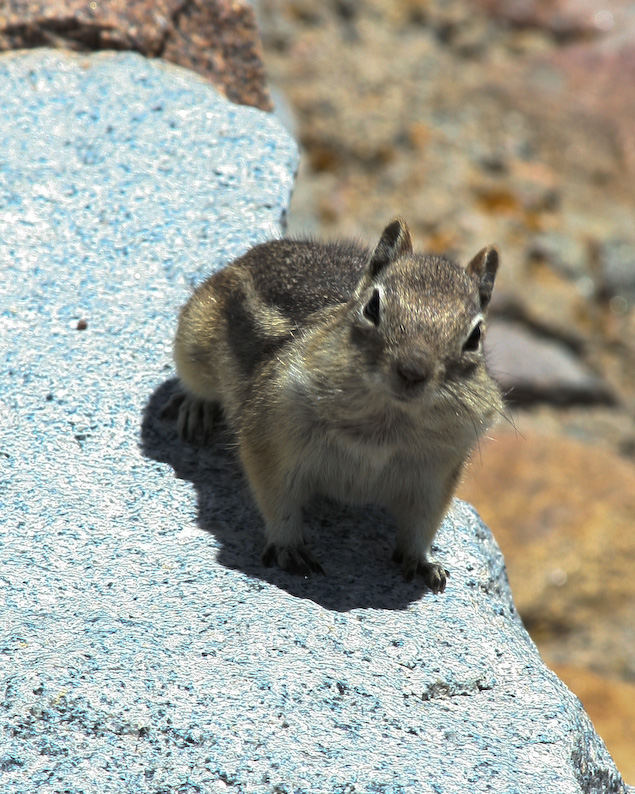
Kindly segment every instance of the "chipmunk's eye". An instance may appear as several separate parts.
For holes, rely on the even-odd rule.
[[[463,346],[463,352],[474,352],[478,350],[482,339],[482,323],[480,320],[474,327]]]
[[[370,299],[364,307],[362,314],[376,326],[378,326],[380,321],[380,297],[378,289],[374,289]]]

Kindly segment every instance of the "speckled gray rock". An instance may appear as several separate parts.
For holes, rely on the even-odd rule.
[[[544,401],[562,405],[573,404],[614,403],[614,398],[607,384],[587,368],[584,363],[557,340],[539,336],[517,322],[496,319],[489,323],[485,349],[491,371],[507,397],[516,404]]]
[[[635,246],[632,242],[621,239],[612,239],[603,242],[600,248],[600,257],[602,268],[603,287],[607,295],[620,297],[625,301],[626,305],[635,303]]]
[[[307,522],[312,544],[329,575],[309,581],[260,567],[261,524],[227,443],[201,451],[178,443],[173,426],[158,416],[171,388],[170,337],[189,284],[279,227],[296,163],[296,148],[275,120],[260,112],[228,104],[194,76],[129,54],[76,58],[37,51],[0,58],[0,333],[2,340],[0,494],[3,522],[0,581],[3,618],[0,624],[0,773],[3,792],[418,792],[623,792],[625,786],[579,703],[543,664],[514,611],[499,549],[470,506],[457,502],[439,534],[436,554],[453,572],[445,596],[433,596],[402,580],[389,560],[392,533],[381,513],[316,503]]]

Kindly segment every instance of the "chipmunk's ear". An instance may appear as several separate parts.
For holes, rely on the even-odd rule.
[[[395,219],[384,230],[378,243],[370,257],[368,268],[370,277],[373,281],[386,266],[405,254],[411,253],[413,249],[410,232],[405,222],[401,219]]]
[[[467,273],[475,280],[478,285],[481,308],[485,309],[489,303],[492,294],[496,273],[498,268],[499,260],[497,249],[492,246],[487,246],[477,253],[475,257],[470,261],[466,268]]]

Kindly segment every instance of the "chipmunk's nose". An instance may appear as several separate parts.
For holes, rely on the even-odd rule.
[[[397,373],[400,378],[407,386],[411,387],[425,383],[430,378],[430,373],[429,369],[424,362],[401,362],[397,364],[396,369]]]

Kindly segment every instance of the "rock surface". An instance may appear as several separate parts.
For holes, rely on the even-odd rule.
[[[545,666],[515,613],[499,548],[471,508],[458,501],[439,534],[437,554],[453,571],[445,596],[427,596],[414,584],[402,583],[389,560],[391,535],[381,515],[316,504],[309,531],[330,575],[306,582],[259,566],[259,520],[231,454],[223,443],[202,451],[177,443],[174,428],[157,417],[171,386],[170,343],[176,312],[191,283],[277,228],[295,169],[295,147],[273,119],[256,111],[227,104],[194,76],[127,54],[77,58],[39,51],[0,58],[0,259],[4,262],[0,330],[9,343],[0,386],[4,532],[2,557],[2,737],[0,766],[4,791],[217,791],[450,792],[502,790],[621,793],[627,789],[577,700]]]
[[[0,11],[0,50],[53,46],[74,50],[133,50],[148,56],[159,57],[193,70],[209,79],[233,101],[270,110],[272,106],[266,85],[259,38],[252,7],[244,0],[109,0],[90,2],[83,0],[7,0]]]

